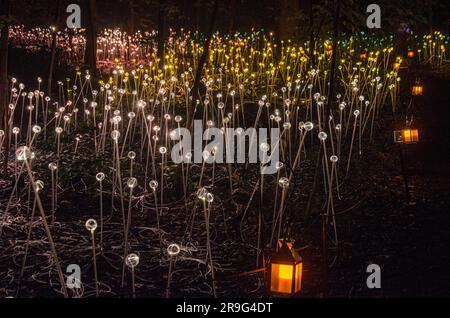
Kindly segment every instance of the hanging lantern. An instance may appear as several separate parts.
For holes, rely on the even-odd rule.
[[[366,59],[367,56],[366,53],[361,53],[360,56],[361,59]]]
[[[282,296],[291,296],[297,293],[301,290],[302,270],[302,259],[298,253],[293,248],[291,243],[279,240],[279,248],[277,253],[270,258],[270,271],[269,275],[270,279],[270,290],[272,294]]]
[[[403,143],[408,144],[417,143],[419,140],[419,134],[418,129],[412,129],[408,127],[398,131],[394,131],[394,142],[399,143]]]
[[[423,93],[423,86],[419,81],[415,81],[417,82],[412,86],[412,95],[415,96],[421,96]]]
[[[408,58],[414,58],[414,51],[413,50],[409,50],[407,53]]]

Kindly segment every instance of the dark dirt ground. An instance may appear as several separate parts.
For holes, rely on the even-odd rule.
[[[398,150],[390,145],[384,148],[376,149],[380,151],[367,177],[373,181],[369,198],[337,222],[345,229],[342,235],[345,256],[331,271],[330,276],[331,295],[342,296],[419,297],[437,297],[450,296],[450,170],[449,164],[450,160],[450,131],[448,121],[450,113],[450,81],[436,78],[422,78],[425,90],[424,95],[417,102],[414,112],[415,124],[420,130],[420,143],[404,147],[406,172],[409,178],[410,202],[406,201],[399,161]],[[370,261],[380,265],[382,272],[382,290],[368,290],[365,286],[365,267]]]
[[[415,122],[420,130],[420,143],[403,147],[409,184],[410,200],[406,200],[397,146],[392,143],[392,120],[386,119],[383,123],[385,129],[375,137],[374,147],[365,150],[360,160],[355,161],[354,170],[342,189],[343,202],[336,202],[337,221],[340,244],[338,252],[330,249],[328,260],[330,265],[326,287],[328,297],[450,297],[450,165],[449,128],[450,108],[450,80],[435,78],[428,72],[422,79],[425,89],[425,95],[415,101],[414,114]],[[221,267],[217,274],[218,295],[225,297],[258,297],[266,295],[256,275],[240,276],[235,275],[255,268],[255,253],[249,244],[238,239],[240,216],[234,216],[227,206],[220,206],[216,218],[217,228],[213,227],[213,253]],[[97,199],[83,196],[83,190],[61,194],[61,224],[53,228],[55,240],[63,239],[61,257],[64,266],[74,261],[79,262],[88,278],[92,280],[91,254],[89,238],[84,229],[84,221],[97,206]],[[319,212],[314,208],[312,217],[294,223],[293,227],[300,229],[296,237],[304,262],[303,297],[323,296],[324,282],[322,267]],[[163,297],[169,261],[160,258],[155,237],[151,235],[152,229],[141,227],[133,231],[133,245],[147,264],[137,272],[137,291],[140,296]],[[209,279],[204,277],[205,268],[196,260],[189,259],[191,254],[187,253],[186,258],[177,262],[172,281],[172,295],[182,297],[208,297],[210,292]],[[56,296],[57,294],[48,288],[49,275],[41,275],[49,266],[46,245],[36,243],[30,252],[34,273],[42,272],[25,283],[27,290],[22,296]],[[103,296],[129,295],[129,273],[125,289],[119,287],[120,273],[120,248],[116,251],[99,256],[100,280],[105,282]],[[18,270],[19,259],[3,257],[0,262],[0,296],[8,295],[15,285],[13,272]],[[44,64],[37,62],[42,68],[23,67],[29,63],[19,54],[10,62],[11,73],[20,78],[34,79],[46,73]],[[366,287],[366,266],[372,262],[378,264],[382,271],[381,290],[371,290]],[[173,230],[179,225],[181,232],[183,222],[172,214],[164,219],[163,227]],[[291,211],[301,213],[307,199],[303,194],[290,207]],[[113,230],[118,224],[111,223],[106,228],[105,241],[114,241],[115,234]],[[193,236],[203,240],[204,233],[198,216]],[[12,248],[15,232],[2,238],[4,248]],[[254,239],[254,230],[250,227],[244,236],[249,240]],[[140,215],[137,223],[146,225],[147,215]],[[85,296],[92,296],[92,283],[86,289]],[[52,271],[51,280],[57,289],[56,274]],[[167,234],[166,240],[171,243],[175,238]],[[73,236],[66,232],[67,228],[78,234]],[[37,230],[37,237],[43,237],[43,230]],[[225,236],[215,237],[226,228]],[[119,292],[109,293],[108,288]],[[199,241],[199,246],[204,246],[203,241]],[[182,208],[176,215],[182,215]]]

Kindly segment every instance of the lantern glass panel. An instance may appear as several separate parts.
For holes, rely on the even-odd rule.
[[[271,292],[291,294],[292,292],[292,284],[294,265],[272,263],[271,268]]]
[[[415,130],[411,130],[411,133],[413,141],[417,142],[419,139],[419,134],[417,129],[413,129]]]
[[[403,142],[406,143],[411,143],[418,142],[419,138],[419,134],[417,129],[404,129],[402,132]]]
[[[407,129],[405,130],[403,130],[403,140],[406,144],[407,143],[412,141],[411,133],[411,130]]]
[[[412,87],[412,94],[415,95],[422,95],[423,91],[423,87],[420,85],[416,85]]]
[[[298,263],[296,266],[295,276],[295,292],[297,292],[301,290],[302,274],[302,263]]]

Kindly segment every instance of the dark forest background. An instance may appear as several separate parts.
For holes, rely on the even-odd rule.
[[[13,0],[11,11],[15,23],[31,26],[43,26],[54,24],[57,7],[60,7],[60,23],[64,23],[66,15],[65,9],[69,3],[76,3],[81,6],[83,15],[82,26],[86,26],[88,11],[94,10],[98,29],[120,27],[131,32],[138,30],[145,31],[158,29],[162,26],[166,28],[206,31],[214,2],[210,0],[73,0]],[[243,31],[254,29],[262,29],[275,32],[284,38],[307,38],[312,27],[318,35],[332,30],[333,0],[219,0],[218,5],[218,12],[214,28],[222,32]],[[406,23],[417,33],[426,33],[433,29],[444,31],[450,30],[450,5],[447,1],[429,0],[381,0],[375,1],[341,0],[341,30],[346,33],[361,31],[377,32],[382,34],[394,32],[400,23]],[[378,30],[369,30],[366,26],[366,8],[369,3],[377,3],[381,8],[382,27]]]

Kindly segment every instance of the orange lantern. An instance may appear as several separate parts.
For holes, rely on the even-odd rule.
[[[421,82],[417,81],[416,82],[412,87],[412,95],[415,96],[421,96],[423,93],[423,86],[419,83]]]
[[[272,294],[283,296],[291,296],[297,293],[301,290],[302,272],[302,259],[298,253],[293,249],[292,244],[284,241],[279,241],[279,250],[270,260],[270,290]]]
[[[418,129],[412,129],[408,127],[399,131],[395,131],[394,134],[394,141],[397,143],[403,143],[408,144],[417,143],[419,140],[419,134]]]
[[[409,50],[407,53],[408,58],[414,58],[414,51],[413,50]]]
[[[362,53],[361,55],[360,53],[360,58],[362,59],[366,59],[367,56],[366,53]]]

